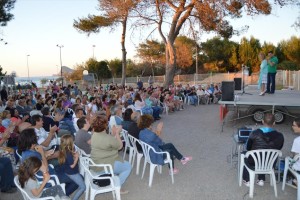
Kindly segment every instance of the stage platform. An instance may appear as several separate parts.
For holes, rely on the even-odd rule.
[[[226,105],[256,105],[277,106],[293,106],[300,107],[300,91],[292,90],[276,90],[274,94],[266,94],[263,96],[259,96],[259,94],[258,90],[246,90],[245,92],[253,95],[243,94],[241,94],[241,91],[235,91],[235,95],[238,95],[238,100],[232,101],[219,101],[219,104]]]
[[[259,90],[246,90],[244,94],[241,93],[241,91],[235,91],[235,101],[224,101],[220,100],[218,103],[220,104],[220,119],[223,123],[224,126],[225,123],[225,118],[228,111],[235,111],[237,114],[237,118],[231,119],[226,120],[227,121],[233,121],[249,117],[252,117],[255,122],[259,123],[263,118],[265,112],[271,112],[275,115],[276,123],[282,123],[285,119],[286,115],[294,118],[300,116],[300,91],[292,90],[276,90],[274,94],[266,94],[263,96],[259,96]],[[241,115],[242,112],[245,115]],[[221,129],[223,130],[223,125]]]

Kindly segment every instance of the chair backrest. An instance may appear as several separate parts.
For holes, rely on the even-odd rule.
[[[134,148],[135,151],[138,152],[137,149],[136,142],[139,140],[137,139],[131,135],[127,133],[127,136],[131,147]]]
[[[18,189],[21,193],[23,197],[24,200],[41,199],[39,198],[31,198],[27,193],[21,186],[18,179],[19,179],[18,174],[16,177],[15,175],[14,182]],[[53,197],[47,197],[47,199],[51,200],[55,200],[55,198]],[[45,199],[44,197],[43,199]]]
[[[152,162],[150,156],[150,152],[151,150],[154,154],[156,152],[154,148],[148,144],[140,140],[137,141],[140,143],[140,144],[143,150],[144,156],[145,156],[145,160],[149,163],[155,164],[153,163]]]
[[[269,171],[273,169],[274,164],[276,160],[279,156],[282,156],[282,152],[280,150],[272,149],[259,149],[261,150],[256,150],[248,151],[244,156],[248,158],[250,155],[253,159],[255,164],[255,171],[259,172],[260,171]]]
[[[125,142],[128,147],[134,148],[133,144],[130,142],[128,131],[127,131],[123,129],[122,128],[121,134],[123,137]]]
[[[77,145],[73,145],[75,146],[75,150],[78,151],[80,157],[90,157],[90,154],[87,154],[84,150],[80,149]]]
[[[21,161],[22,159],[22,155],[21,157],[22,154],[23,153],[18,150],[20,149],[16,149],[16,151],[15,151],[17,156],[18,156]]]
[[[110,179],[111,183],[110,185],[113,187],[114,187],[114,183],[113,180],[114,174],[112,166],[109,164],[95,164],[91,158],[87,157],[82,157],[81,156],[80,161],[81,162],[85,172],[86,178],[85,176],[86,180],[84,181],[88,180],[90,182],[87,184],[91,184],[94,178],[99,178],[98,175],[96,176],[91,172],[90,167],[98,167],[103,168],[103,172],[106,174],[111,174],[111,177],[103,177],[99,179]]]

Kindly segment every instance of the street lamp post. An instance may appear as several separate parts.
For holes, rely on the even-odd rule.
[[[93,49],[93,57],[91,58],[95,59],[94,54],[94,50],[96,46],[97,45],[92,45]]]
[[[60,51],[60,60],[61,70],[61,74],[62,86],[63,88],[63,75],[62,62],[61,49],[61,48],[65,47],[62,45],[58,45],[57,43],[57,47],[59,47]]]
[[[29,64],[28,60],[30,55],[28,53],[27,58],[27,64],[28,78],[28,84],[29,82]]]

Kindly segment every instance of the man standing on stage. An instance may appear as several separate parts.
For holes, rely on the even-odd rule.
[[[278,63],[278,59],[277,57],[273,55],[273,51],[269,51],[268,53],[267,62],[268,68],[267,85],[266,93],[273,94],[274,94],[275,90],[275,83],[277,67]]]

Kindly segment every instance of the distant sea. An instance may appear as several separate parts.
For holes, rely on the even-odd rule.
[[[61,77],[59,76],[37,76],[33,77],[29,77],[29,81],[28,82],[28,77],[16,77],[15,80],[16,85],[18,85],[20,82],[20,85],[24,85],[28,83],[34,82],[37,86],[38,87],[42,87],[41,81],[42,79],[46,79],[49,81],[43,86],[48,86],[48,85],[50,81],[51,80],[55,81],[57,79]]]

